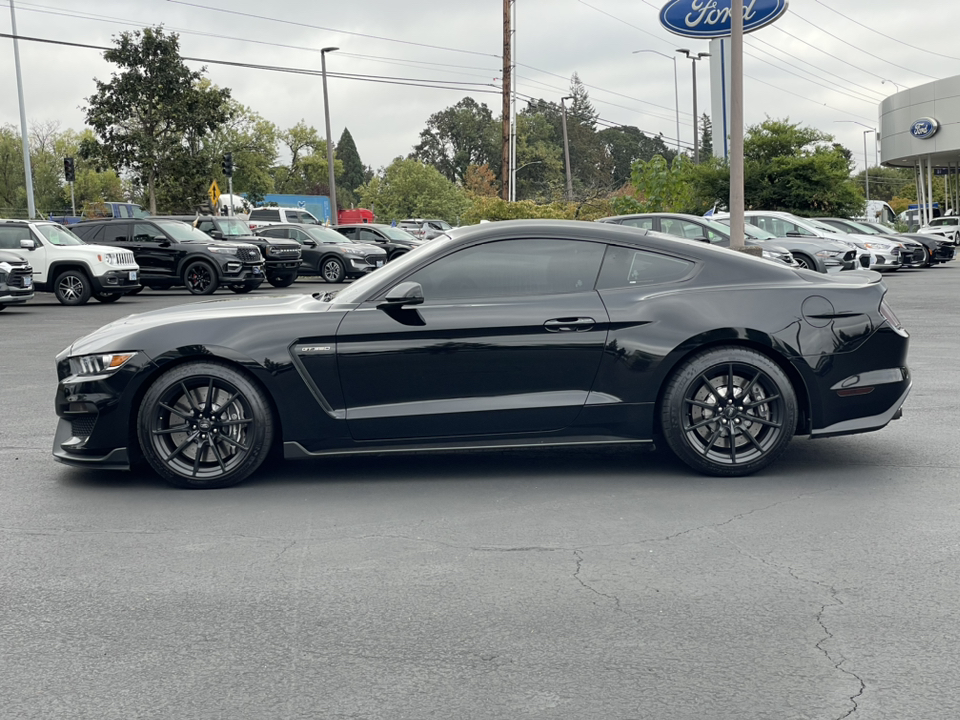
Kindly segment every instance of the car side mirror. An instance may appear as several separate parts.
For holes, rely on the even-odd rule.
[[[309,247],[317,247],[317,243],[315,241],[311,240],[304,240],[302,245]]]
[[[21,249],[32,251],[36,250],[36,244],[35,240],[31,239],[20,239],[20,245]]]
[[[405,282],[396,286],[388,292],[381,303],[376,306],[380,309],[391,308],[400,308],[409,305],[416,305],[424,303],[424,297],[422,287],[419,283],[413,282]]]
[[[785,237],[793,237],[797,238],[804,237],[804,234],[796,232],[787,232]]]
[[[159,247],[164,247],[162,248],[171,247],[171,243],[168,239],[164,239],[159,242]]]
[[[706,243],[708,243],[711,241],[705,236],[700,236],[695,238],[694,239],[694,240]]]
[[[213,239],[222,240],[224,236],[222,232],[218,230],[212,230],[209,234]]]

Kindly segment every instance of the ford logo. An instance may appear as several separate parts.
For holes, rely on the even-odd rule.
[[[660,22],[669,31],[682,36],[696,38],[711,38],[726,37],[731,34],[731,0],[671,0],[660,11]],[[788,0],[744,0],[744,33],[756,30],[777,20],[787,10]]]
[[[939,122],[933,118],[928,117],[924,117],[913,122],[910,131],[915,138],[922,139],[926,139],[931,137],[939,130]]]

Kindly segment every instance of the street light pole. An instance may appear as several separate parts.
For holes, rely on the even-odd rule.
[[[695,164],[699,164],[699,123],[697,103],[697,79],[696,62],[705,57],[709,57],[711,54],[702,52],[694,55],[687,49],[677,49],[677,53],[683,53],[686,57],[692,61],[693,112],[694,144],[694,160]]]
[[[327,84],[325,56],[328,52],[338,51],[339,47],[326,47],[321,50],[322,79],[326,135],[329,187],[329,197],[331,208],[331,220],[333,225],[338,224],[338,209],[336,194],[334,164],[334,153],[332,139]]]
[[[867,142],[866,137],[868,133],[872,132],[875,136],[875,146],[876,142],[877,130],[866,124],[858,121],[850,120],[838,120],[835,122],[847,122],[857,124],[868,129],[863,131],[864,155],[865,192],[866,196],[866,200],[869,204],[870,199],[869,182],[869,162],[867,148]]]
[[[670,56],[655,50],[645,49],[633,51],[633,54],[648,52],[654,53],[667,58],[673,61],[674,68],[675,90],[675,102],[676,130],[677,154],[680,155],[680,130],[679,107],[678,77],[677,70],[676,56]]]
[[[19,106],[22,140],[22,148],[24,164],[25,180],[29,219],[36,218],[36,213],[29,142],[21,70],[17,33],[14,2],[10,0],[11,25],[15,60],[15,68],[19,102]]]
[[[744,153],[743,105],[743,0],[731,0],[731,82],[730,145],[730,190],[729,195],[730,217],[730,249],[743,249],[745,245],[744,227],[745,223]]]
[[[565,100],[569,99],[573,99],[573,96],[565,96],[561,99],[562,121],[564,151],[566,170],[566,187],[567,201],[571,203],[573,199],[572,180],[569,152],[569,146],[567,128],[567,117],[565,105]]]

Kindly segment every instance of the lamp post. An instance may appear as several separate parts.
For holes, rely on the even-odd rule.
[[[14,4],[13,0],[10,3],[11,23],[15,62],[16,79],[17,83],[22,140],[22,146],[29,219],[34,219],[36,215],[33,181],[26,116],[17,33],[17,29]]]
[[[705,57],[710,57],[709,53],[700,53],[692,54],[689,49],[677,49],[676,52],[683,53],[686,57],[692,61],[693,112],[694,144],[694,162],[699,165],[699,124],[697,104],[697,79],[696,62]]]
[[[675,90],[676,135],[677,145],[677,154],[680,155],[680,131],[679,108],[678,80],[677,71],[676,56],[670,56],[664,53],[655,50],[647,49],[643,49],[632,52],[635,54],[646,52],[654,53],[673,61],[674,68]]]
[[[889,83],[894,85],[896,89],[897,92],[900,92],[900,85],[891,80],[887,79],[881,79],[881,84]]]
[[[563,137],[566,172],[566,187],[567,201],[572,202],[573,197],[571,169],[570,164],[568,135],[567,130],[567,117],[565,105],[565,100],[569,99],[573,99],[573,96],[565,96],[561,99],[562,121]]]
[[[870,198],[868,165],[869,163],[867,151],[867,133],[874,133],[876,139],[877,130],[874,128],[861,122],[852,120],[839,120],[835,122],[848,122],[856,124],[866,128],[863,132],[864,158],[865,190],[866,200],[869,204]]]
[[[329,179],[329,196],[331,207],[331,216],[332,224],[338,224],[338,215],[335,183],[334,160],[334,153],[331,134],[331,128],[328,95],[325,57],[326,53],[337,51],[339,47],[325,47],[321,51],[322,79],[326,133],[327,155]]]

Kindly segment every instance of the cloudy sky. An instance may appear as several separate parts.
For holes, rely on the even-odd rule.
[[[328,55],[328,70],[382,79],[390,83],[341,78],[328,79],[334,138],[347,126],[353,134],[363,161],[377,169],[410,150],[429,116],[469,94],[499,115],[502,36],[502,0],[395,1],[255,0],[15,0],[19,35],[104,46],[119,32],[158,23],[180,33],[182,53],[186,56],[317,71],[322,47],[337,46],[341,51]],[[955,41],[960,15],[958,0],[930,0],[919,13],[917,4],[893,0],[791,0],[788,12],[776,23],[747,36],[745,53],[745,117],[748,125],[770,116],[802,122],[832,133],[862,161],[864,126],[876,127],[879,101],[896,90],[960,73],[960,48]],[[646,49],[672,56],[679,47],[706,52],[708,42],[675,37],[659,25],[660,0],[517,0],[517,81],[520,94],[557,100],[566,92],[570,74],[578,72],[604,122],[629,125],[675,138],[673,62]],[[28,121],[59,121],[62,127],[82,128],[84,99],[94,91],[93,78],[108,79],[111,69],[96,50],[20,42]],[[208,64],[208,75],[216,84],[231,88],[235,98],[284,128],[302,119],[323,131],[322,87],[317,76]],[[19,123],[12,42],[2,38],[0,84],[0,123]],[[678,61],[682,142],[692,143],[690,61]],[[709,70],[705,62],[699,70],[699,112],[709,111]],[[0,32],[10,33],[8,0],[0,0]]]

